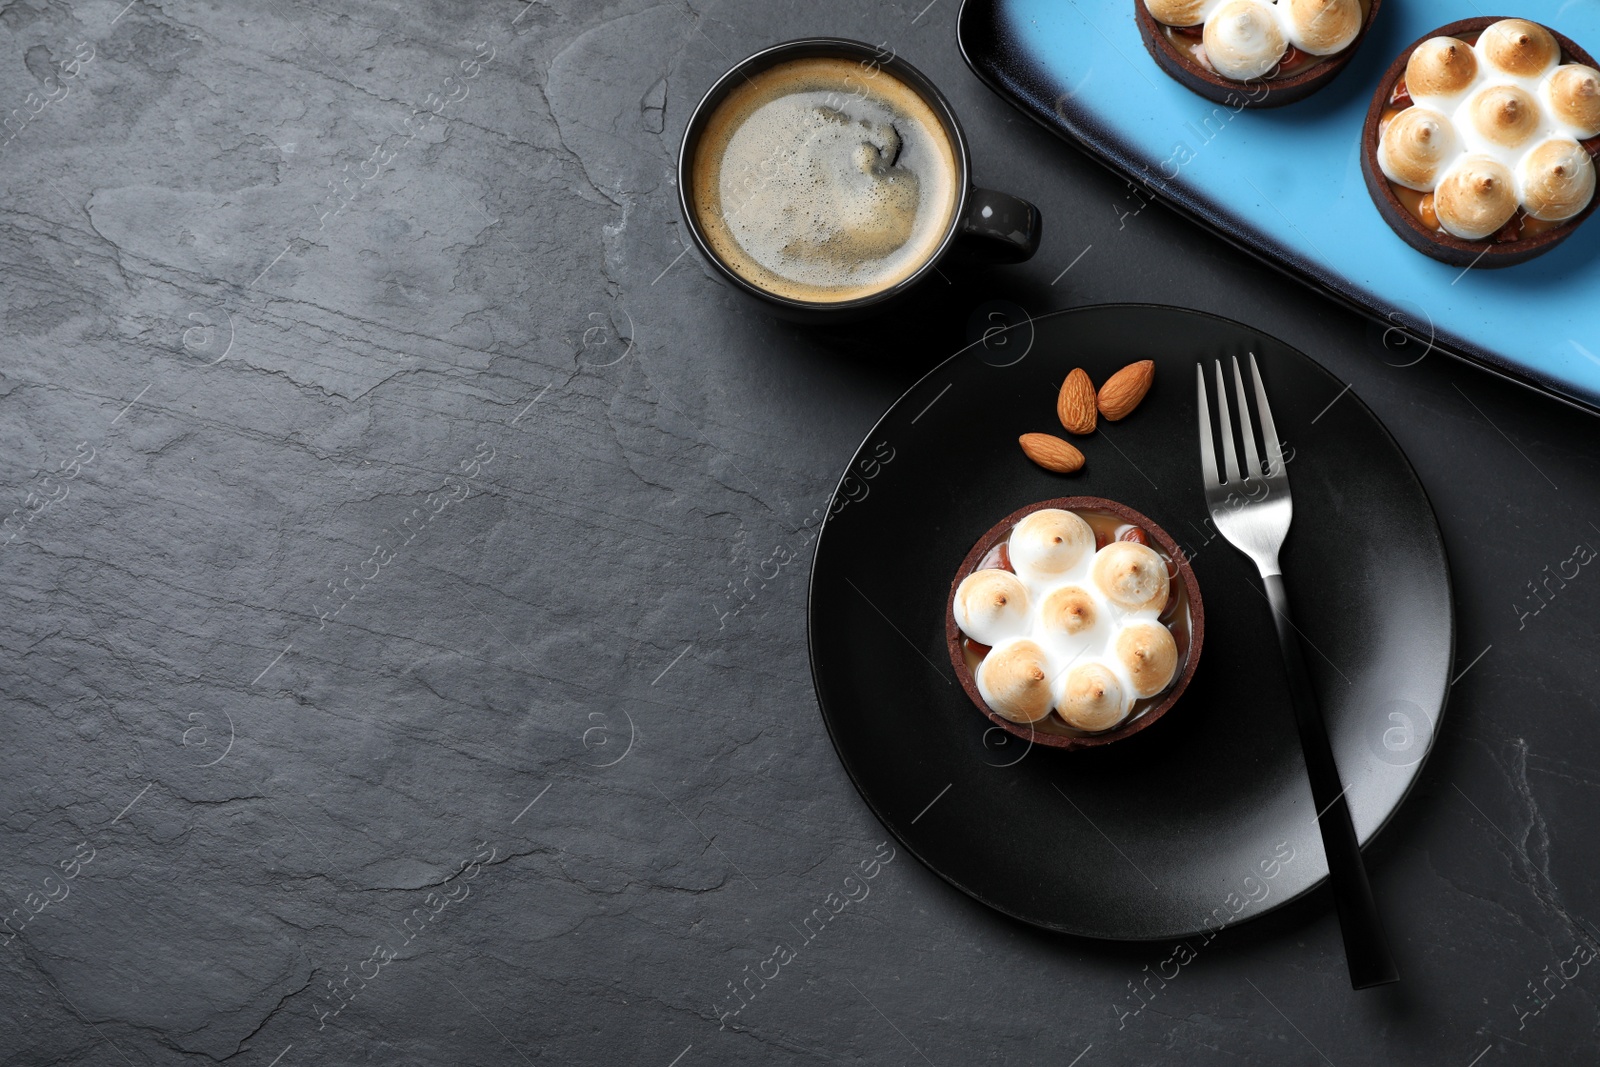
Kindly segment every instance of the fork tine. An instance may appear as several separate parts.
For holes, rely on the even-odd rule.
[[[1237,483],[1241,480],[1234,443],[1233,433],[1227,397],[1227,391],[1221,361],[1217,360],[1215,364],[1215,372],[1218,395],[1218,420],[1220,425],[1225,463],[1224,481],[1228,483]]]
[[[1239,412],[1239,418],[1246,466],[1245,478],[1259,478],[1263,476],[1255,443],[1253,425],[1248,405],[1239,361],[1233,355],[1232,360],[1233,375]]]
[[[1220,482],[1212,435],[1212,430],[1203,364],[1197,363],[1198,404],[1200,445],[1202,470],[1205,488],[1209,491],[1220,487]]]
[[[1262,427],[1263,439],[1270,465],[1269,477],[1280,478],[1284,476],[1282,451],[1254,353],[1250,352],[1250,363],[1252,376]]]

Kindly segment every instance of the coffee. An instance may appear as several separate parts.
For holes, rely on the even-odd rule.
[[[845,59],[808,57],[787,61],[753,74],[722,101],[706,124],[693,158],[691,202],[706,242],[729,269],[763,291],[794,300],[832,304],[871,296],[911,276],[934,256],[949,229],[957,205],[961,170],[957,150],[937,113],[915,90],[886,71]]]

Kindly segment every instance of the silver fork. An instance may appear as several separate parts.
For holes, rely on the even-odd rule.
[[[1238,358],[1231,357],[1245,463],[1242,471],[1237,459],[1222,362],[1215,361],[1218,418],[1225,467],[1217,465],[1204,367],[1197,363],[1200,451],[1207,506],[1217,531],[1257,565],[1273,614],[1330,875],[1352,986],[1358,989],[1397,981],[1399,977],[1370,887],[1326,727],[1291,617],[1278,557],[1292,520],[1292,501],[1280,443],[1253,352],[1250,367],[1267,456],[1265,465],[1259,457]]]

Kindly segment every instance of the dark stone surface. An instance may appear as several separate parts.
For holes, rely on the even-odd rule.
[[[1591,567],[1535,602],[1528,588],[1600,535],[1593,419],[1436,355],[1384,345],[1383,331],[1293,285],[1128,190],[983,89],[959,60],[955,0],[901,4],[405,4],[18,0],[0,6],[0,103],[33,116],[0,151],[5,186],[0,448],[13,518],[4,529],[0,889],[17,935],[0,948],[0,1064],[671,1063],[882,1063],[1221,1064],[1594,1062],[1600,977],[1570,958],[1596,901],[1596,582]],[[1050,938],[986,912],[901,855],[734,1018],[728,984],[755,972],[884,840],[833,757],[813,700],[804,644],[805,559],[762,586],[756,569],[777,544],[793,546],[875,416],[927,367],[964,343],[972,310],[998,297],[1035,312],[1106,300],[1153,300],[1223,313],[1285,338],[1351,384],[1401,439],[1435,500],[1456,574],[1461,678],[1422,784],[1371,852],[1374,881],[1407,979],[1397,987],[1353,995],[1327,895],[1216,940],[1134,1016],[1128,988],[1171,951]],[[969,124],[978,180],[1035,199],[1047,222],[1034,263],[963,276],[902,319],[852,331],[809,332],[747,312],[682,245],[671,175],[677,136],[697,96],[730,62],[768,43],[819,31],[889,43],[939,82]]]

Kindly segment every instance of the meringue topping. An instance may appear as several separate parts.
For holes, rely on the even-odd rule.
[[[976,674],[976,681],[980,694],[991,709],[1013,722],[1030,723],[1038,721],[1050,712],[1053,702],[1045,653],[1039,645],[1027,639],[1016,639],[995,647],[981,662]]]
[[[1600,73],[1584,64],[1564,64],[1556,69],[1543,84],[1543,94],[1547,104],[1555,119],[1569,126],[1578,138],[1584,139],[1600,135]]]
[[[1526,90],[1510,85],[1493,85],[1483,89],[1470,100],[1466,109],[1475,130],[1494,143],[1514,148],[1527,142],[1537,130],[1542,118],[1538,101]]]
[[[962,580],[955,595],[953,610],[958,627],[975,641],[992,646],[1008,638],[1021,635],[1028,630],[1030,605],[1027,589],[1014,573],[1000,569],[990,568],[975,571]]]
[[[1550,32],[1542,26],[1524,19],[1505,19],[1494,23],[1483,30],[1477,45],[1483,59],[1495,69],[1517,77],[1537,77],[1558,62],[1560,49],[1558,43]]]
[[[1238,82],[1273,76],[1291,44],[1312,57],[1330,56],[1347,49],[1360,34],[1367,15],[1360,0],[1144,0],[1147,11],[1159,22],[1170,27],[1190,27],[1203,24],[1203,62],[1221,76]]]
[[[1389,124],[1382,136],[1376,153],[1380,167],[1390,180],[1408,188],[1424,191],[1433,189],[1443,162],[1457,154],[1457,140],[1453,126],[1446,115],[1419,105],[1401,111]]]
[[[1158,623],[1142,622],[1127,626],[1118,637],[1115,647],[1118,658],[1129,674],[1135,695],[1142,698],[1153,696],[1167,687],[1176,673],[1177,659],[1176,643],[1170,631]]]
[[[1169,580],[1165,563],[1150,547],[1129,541],[1119,541],[1106,545],[1096,556],[1090,572],[1095,585],[1112,603],[1127,611],[1159,610],[1165,603],[1169,590]]]
[[[1203,41],[1209,61],[1218,74],[1238,82],[1264,77],[1275,67],[1287,49],[1285,34],[1273,7],[1260,0],[1226,0],[1205,22]]]
[[[1090,507],[1081,513],[1048,508],[1031,512],[1012,527],[1005,543],[990,548],[977,569],[960,580],[951,601],[956,623],[967,640],[963,652],[982,705],[1012,723],[1041,723],[1046,733],[1109,730],[1154,705],[1139,702],[1160,695],[1178,674],[1180,645],[1188,653],[1192,621],[1183,584],[1173,587],[1167,557],[1155,549],[1148,531],[1138,531],[1117,515]],[[1033,577],[1004,569],[1029,560]],[[1105,545],[1096,551],[1097,533]]]
[[[1472,155],[1461,160],[1450,169],[1435,189],[1435,208],[1442,227],[1455,236],[1470,240],[1486,238],[1496,233],[1515,215],[1518,205],[1512,174],[1505,165],[1487,155]]]
[[[1146,8],[1156,20],[1166,25],[1177,27],[1186,27],[1198,25],[1205,19],[1205,11],[1209,4],[1209,0],[1144,0]]]
[[[1067,674],[1057,698],[1057,706],[1063,720],[1076,728],[1092,732],[1103,731],[1119,724],[1125,716],[1128,703],[1124,698],[1121,682],[1109,668],[1099,663],[1086,663],[1073,668]]]
[[[1036,616],[1031,634],[1046,650],[1056,665],[1057,672],[1098,652],[1117,625],[1114,613],[1079,584],[1069,584],[1056,589],[1043,599]]]
[[[1009,539],[1010,558],[1018,576],[1026,581],[1035,582],[1047,581],[1062,575],[1095,549],[1095,537],[1093,531],[1081,517],[1071,512],[1058,509],[1042,509],[1028,515],[1017,524]]]
[[[1279,0],[1279,6],[1286,20],[1288,37],[1291,43],[1308,54],[1323,56],[1334,54],[1349,46],[1360,32],[1364,16],[1358,0]]]
[[[1547,221],[1563,221],[1576,215],[1588,206],[1595,192],[1596,180],[1595,167],[1589,154],[1575,140],[1553,139],[1542,143],[1529,152],[1521,164],[1522,202],[1533,217]]]
[[[1068,585],[1056,590],[1047,597],[1041,607],[1040,620],[1044,627],[1071,636],[1081,634],[1093,628],[1097,619],[1097,613],[1093,600],[1083,588],[1075,585]]]
[[[1472,84],[1478,73],[1477,57],[1472,47],[1453,37],[1437,37],[1425,41],[1414,50],[1407,63],[1404,78],[1410,95],[1416,100],[1457,97]]]

